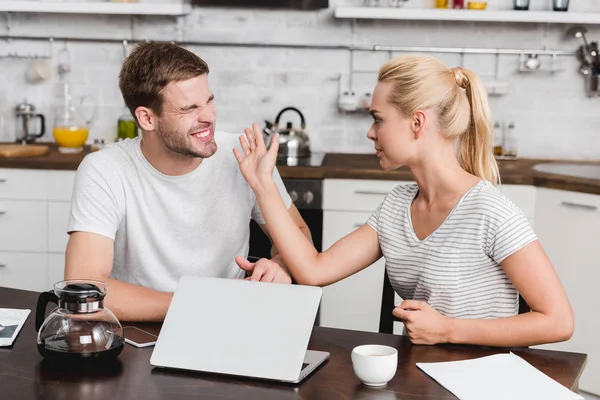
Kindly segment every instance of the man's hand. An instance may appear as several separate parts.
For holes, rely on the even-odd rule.
[[[238,266],[246,272],[248,276],[247,280],[256,281],[278,283],[291,284],[292,281],[290,275],[277,263],[268,259],[263,258],[254,263],[252,263],[243,257],[237,256],[235,260]]]
[[[449,334],[448,319],[430,306],[426,302],[413,300],[405,300],[393,310],[393,315],[403,320],[406,331],[410,339],[413,344],[430,344],[447,343]]]

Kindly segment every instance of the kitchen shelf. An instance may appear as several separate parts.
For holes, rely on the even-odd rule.
[[[134,3],[110,2],[106,1],[88,2],[48,1],[34,1],[30,0],[8,1],[1,0],[0,3],[0,12],[46,13],[85,14],[126,15],[145,15],[168,16],[181,16],[191,13],[191,5],[182,3],[178,4]]]
[[[473,10],[465,9],[461,10],[449,9],[418,9],[371,7],[338,7],[334,13],[335,17],[341,19],[374,19],[397,20],[444,21],[500,22],[529,23],[581,24],[600,24],[600,13],[582,13],[570,12],[536,11],[492,10]]]

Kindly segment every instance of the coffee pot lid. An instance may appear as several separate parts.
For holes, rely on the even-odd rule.
[[[55,293],[60,300],[67,303],[86,303],[95,302],[103,300],[106,295],[106,284],[100,281],[84,280],[66,280],[55,285]]]
[[[24,99],[22,103],[20,103],[15,107],[15,111],[18,113],[30,113],[35,111],[36,110],[34,105],[30,103],[27,102],[27,99]]]

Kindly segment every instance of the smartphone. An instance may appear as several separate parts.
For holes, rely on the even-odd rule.
[[[130,344],[136,347],[146,347],[150,346],[155,345],[157,340],[157,336],[136,327],[131,326],[123,327],[123,333],[125,338],[125,342]]]

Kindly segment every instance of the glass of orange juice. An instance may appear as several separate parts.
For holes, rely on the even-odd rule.
[[[58,146],[58,150],[62,153],[78,153],[82,151],[88,137],[89,131],[88,127],[72,126],[54,126],[53,131],[54,139]]]

